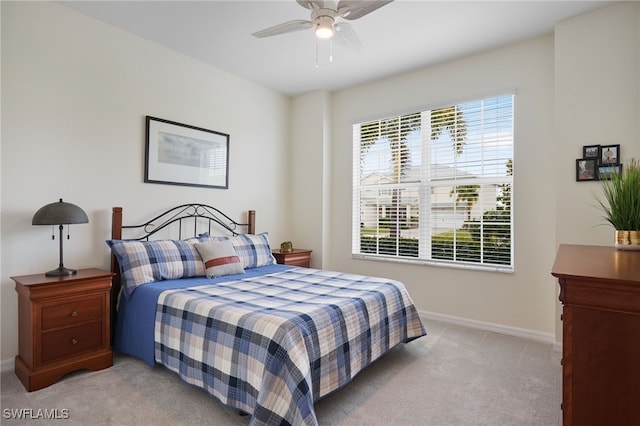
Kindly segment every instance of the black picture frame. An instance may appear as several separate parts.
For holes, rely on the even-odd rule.
[[[592,181],[597,180],[597,173],[598,159],[594,158],[580,159],[576,159],[576,181]]]
[[[150,116],[146,116],[145,174],[143,182],[162,184],[228,189],[229,185],[229,147],[230,135],[220,132]]]
[[[618,174],[622,173],[622,169],[623,165],[619,164],[620,165],[608,165],[604,166],[602,165],[598,166],[598,180],[611,180],[612,174]]]
[[[600,151],[600,159],[599,164],[603,166],[615,166],[620,165],[620,147],[619,143],[614,145],[605,145],[601,146]]]
[[[583,146],[583,159],[594,158],[599,159],[600,157],[600,145],[585,145],[587,146]]]

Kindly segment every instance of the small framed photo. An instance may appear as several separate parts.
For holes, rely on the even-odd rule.
[[[600,165],[607,166],[612,166],[620,164],[620,145],[618,144],[616,145],[611,145],[601,146],[600,153]]]
[[[618,176],[622,171],[622,164],[618,165],[612,166],[598,166],[598,180],[611,180],[612,176],[617,174]]]
[[[592,181],[597,180],[597,159],[576,159],[576,181]]]
[[[583,146],[583,158],[586,159],[593,158],[597,159],[600,158],[600,145],[586,145],[588,146]]]

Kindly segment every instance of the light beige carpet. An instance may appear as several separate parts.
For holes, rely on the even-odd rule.
[[[357,376],[351,384],[315,404],[319,425],[358,425],[509,426],[561,426],[561,355],[549,344],[432,321],[424,321],[429,335],[391,351]],[[52,386],[35,392],[27,393],[13,373],[2,373],[1,390],[1,425],[248,425],[249,417],[241,417],[235,410],[225,407],[206,393],[183,382],[174,374],[160,367],[150,368],[138,360],[116,354],[113,367],[97,372],[84,371],[71,374]],[[68,419],[52,421],[10,418],[19,409],[30,409],[34,417],[43,409],[68,413]]]

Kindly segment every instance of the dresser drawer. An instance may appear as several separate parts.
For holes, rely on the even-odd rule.
[[[97,320],[103,318],[103,306],[104,304],[102,295],[96,295],[61,304],[43,307],[41,312],[42,318],[41,330],[45,330],[78,324],[86,321]]]
[[[96,321],[81,325],[47,333],[42,333],[42,362],[46,362],[92,349],[102,347],[103,327],[102,321]]]

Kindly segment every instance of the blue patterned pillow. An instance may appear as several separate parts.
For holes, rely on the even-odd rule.
[[[275,263],[275,259],[272,254],[267,233],[256,234],[258,235],[248,234],[241,234],[231,237],[230,238],[236,251],[242,262],[245,269],[253,268],[268,265]]]
[[[137,287],[144,284],[160,280],[177,279],[205,275],[204,262],[195,247],[196,239],[184,241],[175,240],[141,241],[117,240],[107,240],[106,242],[111,248],[113,253],[116,257],[120,267],[123,291],[129,297]]]

